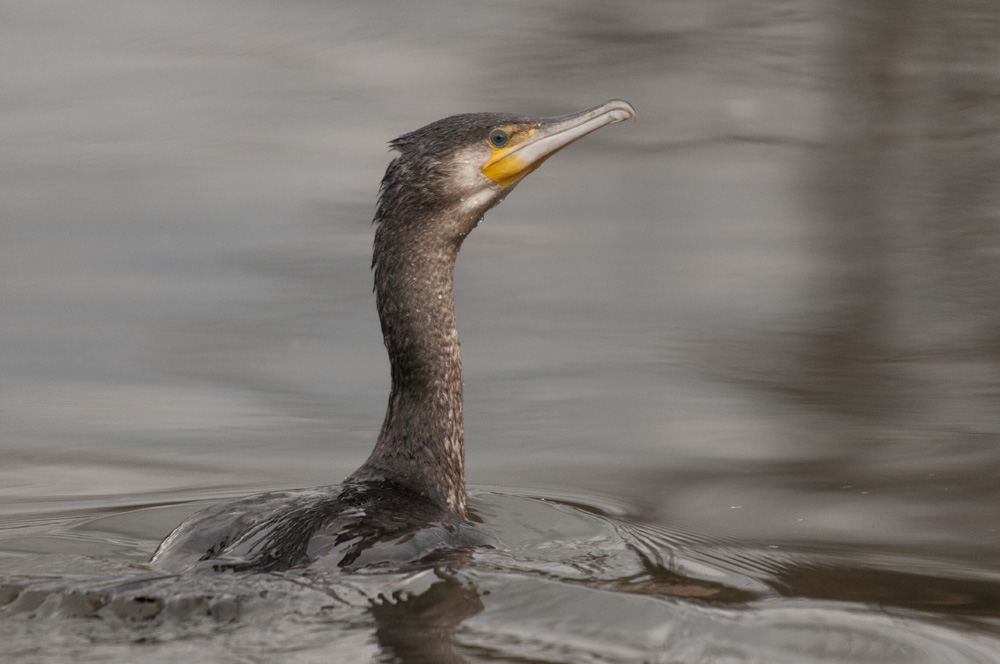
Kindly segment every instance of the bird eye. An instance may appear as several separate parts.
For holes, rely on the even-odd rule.
[[[491,145],[498,148],[505,146],[509,139],[508,133],[501,129],[495,129],[490,133],[489,138]]]

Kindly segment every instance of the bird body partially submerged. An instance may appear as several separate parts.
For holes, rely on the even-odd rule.
[[[454,535],[463,530],[466,511],[463,417],[462,369],[453,298],[453,270],[461,244],[487,211],[496,205],[525,177],[559,149],[602,126],[636,117],[629,103],[616,100],[576,115],[537,120],[506,114],[482,113],[451,116],[399,137],[389,144],[398,152],[382,181],[377,209],[373,262],[377,305],[391,368],[391,388],[385,420],[373,451],[365,463],[340,486],[251,497],[200,512],[181,524],[159,547],[151,562],[168,570],[208,565],[217,568],[260,570],[285,569],[310,563],[338,551],[337,565],[353,564],[365,550],[383,543],[408,539],[428,528],[443,528]],[[454,546],[475,540],[456,536]]]
[[[458,515],[393,482],[370,480],[360,482],[346,481],[341,485],[260,494],[210,507],[197,513],[176,529],[162,542],[152,561],[158,568],[173,571],[205,569],[215,571],[278,571],[311,564],[351,569],[389,564],[394,566],[441,558],[443,549],[462,556],[459,550],[488,543],[489,539]]]

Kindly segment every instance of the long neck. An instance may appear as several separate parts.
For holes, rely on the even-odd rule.
[[[377,230],[374,249],[375,289],[384,339],[390,360],[392,385],[385,419],[375,447],[369,458],[355,474],[355,478],[381,477],[401,484],[462,515],[466,507],[464,463],[463,392],[461,362],[453,299],[453,271],[461,241],[445,241],[429,232],[433,225],[394,223],[382,219]]]

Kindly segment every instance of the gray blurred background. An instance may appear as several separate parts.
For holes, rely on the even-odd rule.
[[[370,287],[371,217],[390,138],[449,114],[482,110],[557,116],[620,96],[636,105],[639,123],[608,127],[549,161],[471,235],[459,260],[455,286],[466,376],[466,433],[470,484],[530,492],[533,487],[623,500],[643,518],[714,534],[861,548],[887,546],[995,566],[1000,428],[1000,11],[992,0],[767,0],[461,3],[305,2],[0,2],[0,512],[10,516],[74,505],[82,509],[339,481],[366,457],[382,420],[389,374]]]

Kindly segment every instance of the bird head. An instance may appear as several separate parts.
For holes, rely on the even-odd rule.
[[[501,201],[523,178],[536,169],[550,156],[571,143],[605,125],[635,118],[634,108],[623,100],[614,100],[582,112],[559,117],[535,119],[500,113],[476,113],[450,116],[397,138],[389,145],[400,153],[390,165],[383,180],[377,222],[386,223],[405,219],[409,223],[425,224],[433,222],[438,232],[449,230],[460,240],[481,220],[484,213]]]

